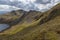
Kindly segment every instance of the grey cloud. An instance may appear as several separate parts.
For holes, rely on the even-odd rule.
[[[37,10],[37,11],[41,11],[43,12],[48,10],[55,5],[55,3],[57,3],[60,2],[60,0],[57,0],[57,2],[55,2],[56,0],[49,0],[47,2],[43,2],[42,0],[36,0],[35,2],[32,3],[30,2],[29,3],[26,2],[26,3],[16,0],[12,2],[10,0],[0,0],[0,3],[1,5],[9,5],[9,6],[14,6],[23,9],[23,10]],[[41,6],[46,5],[44,6],[45,8],[42,7]],[[49,4],[48,6],[47,4]],[[11,7],[10,9],[12,9]],[[26,1],[26,0],[23,0]],[[42,4],[40,5],[40,4]],[[45,0],[46,1],[46,0]],[[27,4],[26,4],[27,3]],[[37,5],[37,6],[36,5]]]
[[[43,0],[36,0],[35,3],[40,4],[44,4],[51,3],[51,0],[48,0],[47,2],[43,2]],[[45,1],[46,1],[46,0],[45,0]]]

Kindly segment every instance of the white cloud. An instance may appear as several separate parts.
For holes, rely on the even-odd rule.
[[[2,10],[2,11],[5,10],[6,11],[7,10],[7,11],[13,10],[13,9],[16,10],[16,9],[23,9],[23,10],[38,10],[44,12],[44,11],[48,10],[57,4],[57,3],[60,3],[60,0],[42,0],[43,2],[45,2],[45,3],[47,2],[50,1],[50,3],[47,3],[47,4],[42,4],[39,2],[39,4],[34,2],[38,0],[3,0],[2,2],[5,1],[5,5],[4,4],[0,5],[0,11]],[[12,7],[11,5],[13,5]],[[6,4],[6,3],[8,3]],[[7,5],[8,4],[8,5]],[[6,8],[5,8],[6,7]]]
[[[39,9],[39,11],[42,11],[43,12],[43,11],[49,10],[52,7],[57,4],[58,2],[60,2],[60,0],[42,0],[43,2],[45,2],[45,3],[47,2],[50,1],[50,3],[47,3],[47,4],[36,4],[35,1],[37,1],[37,0],[16,0],[22,3],[23,5],[20,5],[20,6],[22,6],[23,8],[21,8],[26,10],[28,9],[29,10],[32,10],[28,8],[33,7],[34,4],[34,8],[33,9],[35,8],[35,11],[37,7]],[[20,4],[19,2],[18,4]],[[28,4],[28,5],[27,5]],[[18,6],[19,6],[19,5]]]
[[[46,3],[47,2],[50,0],[41,0]]]
[[[14,6],[4,5],[0,5],[0,11],[8,11],[20,9],[20,8]]]
[[[37,0],[8,0],[11,2],[21,2],[27,4],[31,2],[32,3]]]
[[[35,5],[39,10],[39,11],[43,12],[48,10],[57,4],[60,3],[60,0],[51,0],[51,2],[46,4],[35,4]],[[47,1],[48,1],[49,0],[47,0]]]
[[[31,2],[32,3],[36,1],[37,0],[17,0],[24,3],[30,3]]]

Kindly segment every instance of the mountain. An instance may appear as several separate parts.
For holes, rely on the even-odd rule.
[[[21,10],[13,11],[6,14],[0,16],[0,23],[5,23],[10,25],[11,27],[8,29],[7,29],[4,31],[0,33],[0,39],[3,40],[60,40],[60,3],[58,4],[49,10],[43,13],[38,11],[34,11],[34,9],[32,12],[32,10],[28,12]]]

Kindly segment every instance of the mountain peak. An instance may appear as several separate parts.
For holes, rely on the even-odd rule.
[[[12,26],[7,30],[5,30],[2,32],[0,34],[3,34],[1,35],[2,37],[0,38],[5,40],[5,37],[7,39],[8,37],[8,40],[11,39],[9,40],[13,40],[12,37],[15,39],[24,40],[55,40],[59,39],[60,40],[60,35],[59,37],[60,33],[60,4],[58,4],[49,10],[43,13],[38,11],[33,10],[32,12],[32,10],[28,12],[22,10],[18,10],[10,12],[9,14],[5,14],[0,16],[0,23],[10,24],[8,25]],[[8,36],[5,35],[9,34],[8,35]]]

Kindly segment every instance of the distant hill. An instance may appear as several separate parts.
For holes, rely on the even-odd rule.
[[[3,40],[60,40],[60,3],[58,4],[49,10],[43,13],[42,13],[38,11],[31,11],[27,12],[22,10],[13,11],[8,14],[1,15],[0,18],[0,23],[5,23],[11,25],[11,28],[8,29],[0,33],[0,39]]]

